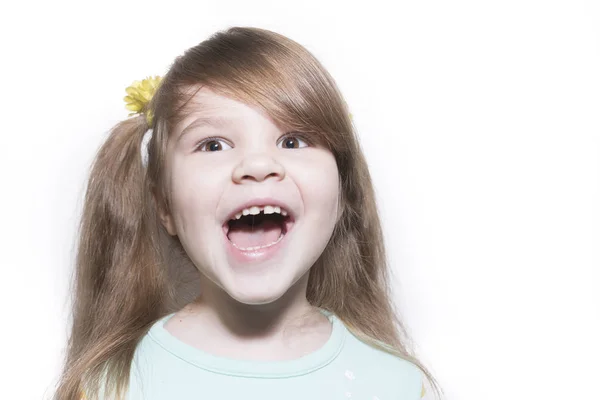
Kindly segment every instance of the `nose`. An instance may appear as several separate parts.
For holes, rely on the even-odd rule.
[[[235,183],[242,183],[245,181],[250,181],[261,182],[269,178],[274,178],[281,181],[285,176],[285,171],[282,165],[274,159],[271,155],[265,154],[253,154],[245,157],[234,169],[232,178]]]

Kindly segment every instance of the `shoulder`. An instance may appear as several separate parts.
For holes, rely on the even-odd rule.
[[[423,398],[425,389],[424,382],[424,375],[420,368],[411,362],[370,344],[366,343],[348,331],[347,332],[344,349],[340,355],[342,360],[348,367],[348,373],[357,380],[359,375],[367,379],[381,388],[386,388],[387,398],[413,399],[417,400]]]

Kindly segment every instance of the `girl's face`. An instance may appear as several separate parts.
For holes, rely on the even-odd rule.
[[[198,109],[176,127],[168,145],[167,167],[172,207],[170,214],[162,213],[160,218],[170,235],[177,235],[188,255],[203,275],[202,285],[221,289],[234,299],[244,304],[266,304],[278,299],[303,278],[307,278],[309,270],[327,245],[337,219],[339,192],[339,176],[334,156],[327,150],[309,142],[301,133],[282,131],[265,113],[203,87],[193,99]]]

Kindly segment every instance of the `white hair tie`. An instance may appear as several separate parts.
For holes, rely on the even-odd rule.
[[[142,140],[141,145],[141,151],[142,163],[144,167],[147,167],[148,159],[148,144],[151,138],[153,133],[153,129],[148,129],[145,133]]]

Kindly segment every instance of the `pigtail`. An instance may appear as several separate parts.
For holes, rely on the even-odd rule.
[[[116,398],[128,382],[130,367],[136,345],[152,324],[165,313],[166,296],[169,292],[165,273],[161,266],[156,215],[140,149],[141,143],[148,126],[143,115],[128,119],[116,125],[99,151],[92,166],[79,230],[79,238],[74,275],[72,325],[65,366],[55,399],[81,399],[83,391],[87,400],[99,397],[99,391],[110,394],[108,398]]]

